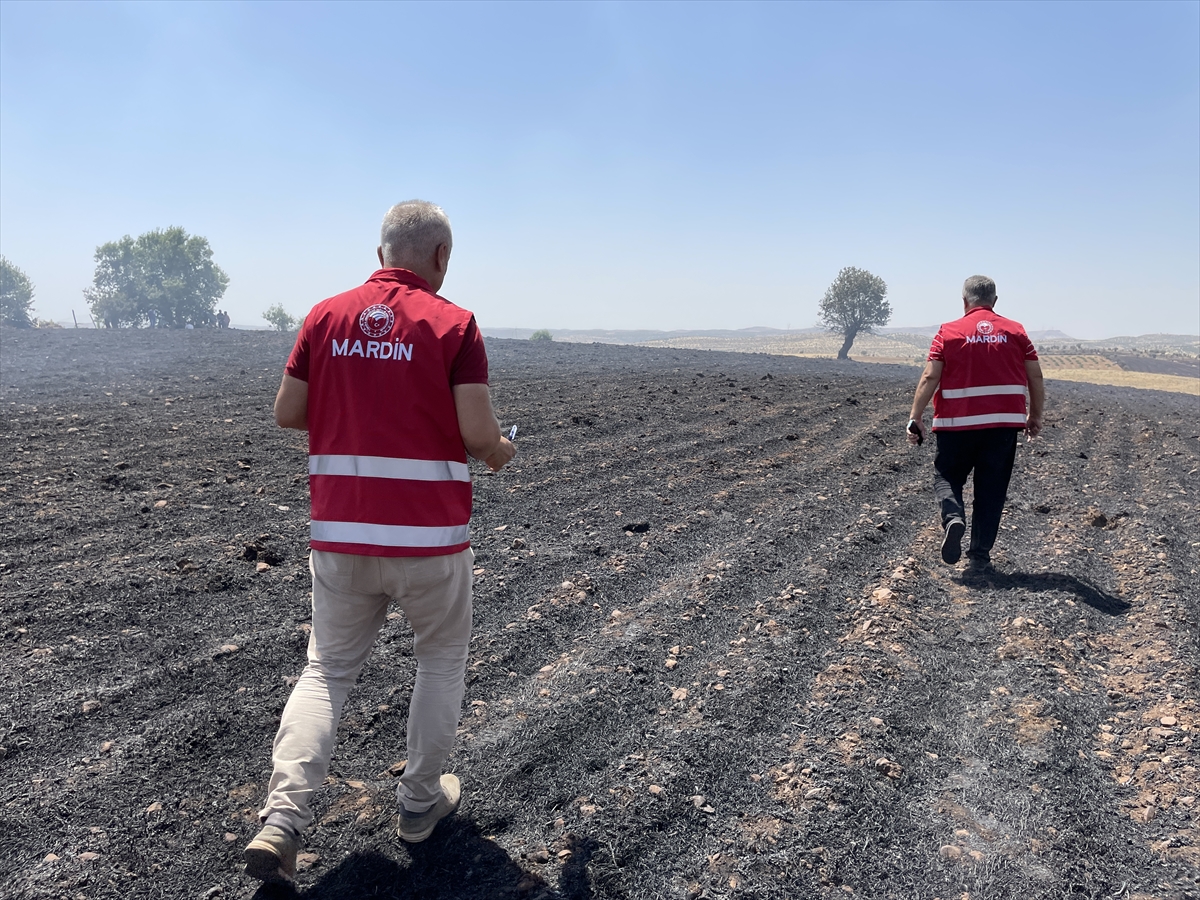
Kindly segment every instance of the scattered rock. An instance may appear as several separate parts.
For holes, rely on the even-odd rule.
[[[393,777],[400,777],[406,769],[407,764],[407,760],[402,760],[389,766],[387,773]]]
[[[670,670],[674,669],[678,664],[678,660],[674,658],[669,658],[665,660],[664,664],[666,669]]]
[[[538,863],[548,863],[551,857],[549,850],[543,847],[535,850],[530,853],[527,858]]]
[[[664,792],[664,788],[656,784],[651,784],[648,789],[649,793],[655,796],[661,796]]]
[[[881,757],[875,761],[875,769],[889,778],[896,779],[901,777],[903,770],[901,765],[886,758]]]
[[[962,857],[962,851],[959,847],[952,845],[944,845],[939,848],[938,854],[940,858],[946,861],[956,861]]]
[[[217,658],[234,654],[240,650],[239,645],[228,643],[220,646],[214,654],[214,658]]]
[[[79,854],[77,858],[82,862],[91,862],[99,859],[101,854],[93,851],[86,851]]]
[[[808,790],[805,794],[805,800],[826,800],[830,798],[832,794],[831,788],[827,787],[815,787]]]
[[[319,854],[308,852],[297,853],[296,863],[297,871],[303,871],[309,869],[318,862],[320,858]]]
[[[226,842],[233,842],[237,840],[237,835],[231,832],[225,832],[223,837]]]
[[[90,714],[99,710],[102,706],[101,701],[93,699],[84,702],[81,707],[81,711],[85,714]]]
[[[879,603],[891,601],[895,596],[894,592],[888,588],[884,587],[876,588],[872,593],[872,598]]]
[[[154,503],[154,508],[163,508],[168,505],[168,501],[164,500],[159,500]]]
[[[1160,724],[1168,727],[1176,725],[1178,720],[1174,715],[1167,715],[1160,718]]]
[[[59,860],[61,858],[59,856],[53,853],[49,853],[41,860],[45,863],[49,863],[54,862]]]
[[[148,814],[156,813],[162,811],[164,805],[159,801],[155,801],[146,808],[145,812]]]

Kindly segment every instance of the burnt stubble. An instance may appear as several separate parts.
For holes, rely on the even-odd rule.
[[[450,763],[464,783],[463,809],[425,844],[409,847],[394,838],[394,794],[415,660],[403,618],[391,618],[346,708],[336,756],[304,849],[297,891],[302,898],[1052,898],[1197,897],[1196,774],[1199,408],[1195,397],[1052,382],[1045,439],[1021,447],[992,579],[974,585],[940,562],[930,482],[931,448],[911,449],[902,434],[916,372],[884,366],[699,351],[489,340],[499,418],[520,427],[517,460],[499,476],[475,468],[476,626],[459,744]],[[270,408],[291,337],[254,332],[5,331],[0,336],[4,441],[0,477],[0,835],[0,896],[19,898],[211,898],[271,896],[241,875],[240,855],[264,795],[277,718],[304,660],[309,614],[305,437],[273,427]]]

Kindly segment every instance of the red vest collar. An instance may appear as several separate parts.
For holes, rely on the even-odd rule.
[[[368,282],[394,282],[418,288],[431,293],[435,293],[427,281],[409,270],[401,268],[384,268],[376,271],[369,277]]]

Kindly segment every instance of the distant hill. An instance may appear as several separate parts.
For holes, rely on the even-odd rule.
[[[730,339],[822,333],[826,330],[818,327],[788,330],[763,327],[751,327],[742,329],[723,329],[707,330],[685,329],[668,331],[656,330],[554,329],[550,329],[555,339],[570,342],[588,342],[630,344],[695,337],[704,338]],[[480,326],[485,336],[514,339],[529,339],[536,330],[531,328],[499,328]]]
[[[683,329],[669,330],[633,329],[550,329],[555,340],[567,342],[704,346],[710,348],[735,349],[738,343],[779,346],[798,342],[810,342],[830,333],[824,328],[780,329],[760,326],[740,329]],[[1099,340],[1080,340],[1058,329],[1028,332],[1039,349],[1085,353],[1112,351],[1200,355],[1200,335],[1155,334],[1136,336],[1121,336]],[[891,326],[877,329],[877,336],[860,335],[852,354],[890,355],[898,344],[925,350],[939,325]],[[485,335],[499,338],[528,339],[536,329],[481,326]],[[867,349],[867,343],[880,345]]]

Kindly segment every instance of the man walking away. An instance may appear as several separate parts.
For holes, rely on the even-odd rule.
[[[460,796],[459,779],[443,771],[459,722],[472,617],[472,556],[468,530],[472,499],[467,453],[498,472],[516,452],[501,434],[489,397],[487,357],[473,314],[439,297],[453,243],[449,221],[441,209],[422,200],[392,206],[384,219],[378,256],[382,267],[360,287],[317,304],[303,322],[274,405],[279,426],[308,430],[311,509],[312,624],[307,664],[285,708],[273,748],[273,771],[264,808],[259,813],[263,828],[245,850],[246,873],[269,883],[293,881],[300,833],[312,822],[311,797],[325,778],[344,701],[372,649],[392,600],[400,606],[413,630],[417,669],[408,718],[407,765],[398,785],[399,836],[410,843],[426,840],[439,820],[456,811]]]
[[[1015,456],[1018,431],[1025,429],[1030,440],[1041,432],[1044,403],[1044,384],[1037,353],[1021,324],[995,314],[996,284],[986,276],[971,276],[963,286],[964,317],[942,325],[932,343],[927,364],[916,389],[907,430],[910,443],[919,444],[924,440],[923,413],[932,396],[934,407],[932,427],[937,439],[934,486],[944,532],[940,555],[948,565],[959,562],[966,521],[962,490],[969,474],[974,471],[974,501],[966,576],[978,577],[991,571],[990,554],[997,536]],[[1029,395],[1028,415],[1026,408],[1026,389]]]

